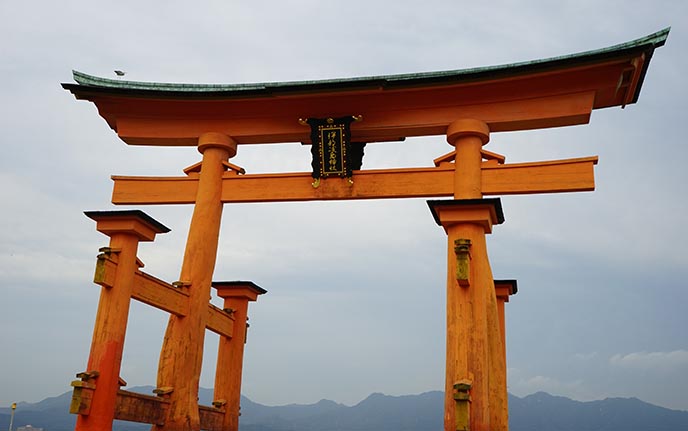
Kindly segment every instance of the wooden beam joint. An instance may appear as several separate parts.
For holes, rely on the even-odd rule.
[[[76,377],[80,379],[72,381],[70,385],[74,388],[73,391],[69,411],[68,413],[88,416],[90,413],[92,401],[96,386],[92,381],[100,375],[99,371],[92,370],[92,371],[76,373]]]

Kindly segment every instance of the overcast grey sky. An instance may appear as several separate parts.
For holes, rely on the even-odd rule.
[[[71,81],[71,69],[113,78],[113,69],[127,70],[127,79],[144,81],[230,83],[315,79],[459,69],[544,58],[611,46],[673,26],[667,45],[655,52],[638,104],[593,112],[590,125],[540,131],[494,134],[486,149],[507,155],[507,163],[599,155],[595,193],[503,197],[506,223],[496,228],[488,243],[494,277],[519,279],[519,292],[507,306],[509,391],[520,396],[541,390],[582,400],[631,395],[666,407],[688,410],[688,287],[686,199],[688,148],[685,143],[688,5],[683,1],[512,1],[474,2],[430,0],[422,2],[347,1],[155,2],[122,1],[0,2],[0,203],[0,407],[19,400],[34,401],[66,392],[75,373],[85,369],[99,291],[91,282],[97,249],[108,243],[82,211],[112,209],[110,175],[181,175],[181,170],[201,159],[195,149],[129,147],[120,141],[88,102],[77,101],[58,84]],[[405,394],[442,389],[444,376],[444,292],[446,235],[434,222],[424,200],[226,205],[215,280],[250,279],[270,291],[250,307],[251,327],[246,348],[243,394],[263,404],[307,403],[326,398],[353,405],[371,393]],[[166,317],[162,312],[133,304],[121,376],[132,385],[154,384]],[[192,207],[158,206],[141,208],[173,230],[139,249],[147,271],[171,282],[178,277]],[[369,145],[363,167],[427,166],[450,149],[442,136]],[[241,147],[233,162],[252,172],[309,171],[309,150],[297,144]],[[202,385],[212,386],[217,336],[208,334]],[[333,220],[339,227],[334,233],[322,221]]]

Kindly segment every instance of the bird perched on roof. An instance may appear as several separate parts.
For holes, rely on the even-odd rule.
[[[127,73],[121,70],[114,70],[114,72],[117,76],[121,77],[125,75]]]

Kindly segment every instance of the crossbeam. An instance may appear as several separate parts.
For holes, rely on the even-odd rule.
[[[372,199],[442,197],[453,195],[455,169],[453,163],[443,163],[437,167],[354,171],[353,185],[344,179],[333,178],[322,181],[319,187],[313,188],[310,173],[261,174],[238,175],[229,172],[223,176],[222,203],[232,203]],[[529,163],[499,164],[484,162],[481,170],[484,195],[501,195],[592,191],[594,187],[594,166],[598,161],[597,156],[590,157]],[[112,202],[119,205],[174,204],[193,204],[195,200],[199,177],[159,177],[113,176],[114,184]]]
[[[208,317],[206,321],[206,328],[217,334],[229,338],[233,338],[234,318],[230,314],[219,308],[209,303],[208,310]]]
[[[164,425],[167,412],[169,408],[169,401],[161,397],[151,396],[123,390],[119,390],[117,394],[115,409],[115,419],[148,424],[160,425]]]
[[[164,425],[170,402],[163,397],[147,395],[123,390],[119,390],[117,394],[115,410],[115,419],[133,422],[157,425]],[[222,421],[225,414],[224,410],[208,406],[198,405],[199,411],[201,429],[211,431],[222,431]]]
[[[132,294],[133,299],[178,316],[182,317],[188,315],[188,305],[189,295],[185,287],[176,287],[142,271],[136,270],[134,277],[134,282]],[[208,304],[207,329],[219,335],[232,338],[233,334],[234,318],[228,313],[212,304]],[[98,256],[94,279],[95,283],[107,288],[113,288],[116,275],[117,261],[113,254],[103,253]]]
[[[213,407],[199,405],[199,409],[200,427],[202,430],[213,431],[225,431],[225,428],[223,428],[223,421],[225,414],[224,410]]]

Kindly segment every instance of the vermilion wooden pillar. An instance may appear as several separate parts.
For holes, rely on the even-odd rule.
[[[170,232],[167,228],[141,211],[125,211],[85,212],[87,216],[95,221],[97,230],[110,237],[110,245],[106,252],[118,261],[115,281],[111,288],[102,287],[100,297],[87,369],[82,378],[89,389],[93,388],[93,394],[88,415],[78,414],[75,431],[111,431],[115,413],[115,408],[124,342],[135,273],[138,268],[137,259],[137,250],[139,241],[153,241],[156,234]]]
[[[248,302],[257,300],[258,296],[267,292],[263,289],[250,281],[230,281],[228,282],[215,282],[211,285],[217,289],[218,296],[224,299],[224,309],[231,312],[235,319],[233,334],[231,338],[225,337],[220,337],[215,379],[214,398],[217,402],[224,402],[225,414],[223,425],[223,431],[237,431],[239,422],[243,355],[246,341],[248,325]]]
[[[236,154],[237,144],[230,137],[219,133],[205,133],[199,137],[198,149],[203,155],[194,210],[190,226],[180,278],[181,282],[189,286],[189,313],[184,317],[171,315],[163,343],[158,371],[158,387],[171,387],[169,413],[164,426],[155,425],[154,429],[168,431],[200,431],[200,422],[198,404],[198,390],[201,371],[208,302],[210,295],[212,277],[215,265],[223,205],[221,201],[222,181],[226,161]]]
[[[463,429],[474,431],[500,431],[508,429],[506,382],[501,376],[506,367],[503,359],[497,305],[492,275],[487,254],[485,234],[491,232],[493,224],[504,222],[499,199],[482,199],[482,148],[489,140],[489,127],[483,121],[472,119],[460,119],[447,126],[447,141],[455,147],[454,201],[429,201],[430,206],[436,221],[443,226],[448,236],[447,321],[447,344],[444,431]],[[458,417],[455,398],[454,387],[459,382],[470,382],[470,417]]]
[[[517,293],[518,289],[516,280],[494,280],[495,289],[498,307],[501,333],[502,337],[503,353],[506,362],[506,336],[505,313],[505,303],[509,301],[509,297]]]
[[[498,325],[497,308],[492,275],[487,255],[486,234],[492,232],[492,225],[504,222],[499,199],[468,199],[466,200],[429,201],[430,208],[437,223],[444,227],[448,237],[447,292],[447,332],[445,402],[445,431],[456,430],[485,431],[508,430],[506,406],[506,384],[500,382],[500,373],[494,372],[495,367],[505,369],[501,346],[501,337]],[[454,385],[460,382],[470,382],[470,422],[466,423],[465,418],[457,418]]]

